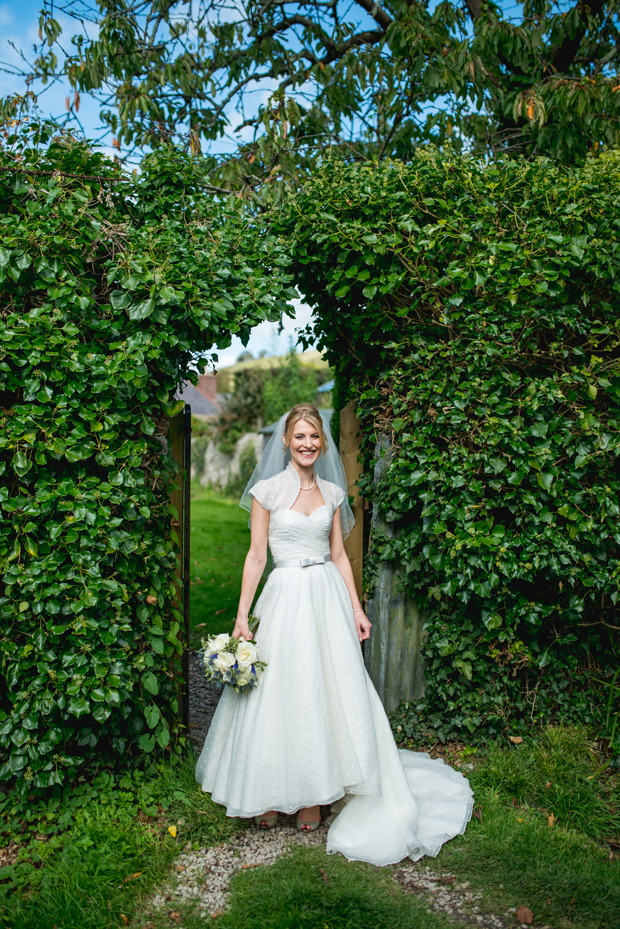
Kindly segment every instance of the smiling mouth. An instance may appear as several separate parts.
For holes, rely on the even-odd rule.
[[[299,454],[305,457],[311,457],[315,455],[317,451],[316,449],[308,451],[309,450],[300,450]]]

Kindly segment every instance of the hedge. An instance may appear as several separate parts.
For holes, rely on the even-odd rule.
[[[174,574],[177,548],[168,493],[176,468],[165,444],[166,418],[176,411],[175,394],[179,383],[203,367],[214,343],[225,345],[233,331],[245,336],[258,321],[279,319],[290,293],[279,241],[232,208],[219,206],[202,193],[201,164],[167,147],[146,158],[140,173],[125,177],[113,163],[66,136],[52,137],[45,126],[24,126],[8,131],[0,149],[0,588],[0,780],[12,780],[23,793],[71,780],[82,763],[105,764],[126,753],[135,755],[178,746],[179,615],[175,608]]]
[[[400,708],[402,734],[422,736],[428,729],[444,738],[500,733],[526,722],[548,719],[599,720],[599,686],[618,665],[620,449],[620,155],[606,154],[571,172],[545,160],[484,162],[426,149],[409,163],[344,165],[330,160],[273,220],[280,233],[290,237],[291,269],[304,295],[319,309],[316,331],[337,375],[342,404],[350,396],[359,400],[366,466],[362,492],[397,527],[397,539],[371,538],[366,568],[367,587],[379,561],[395,559],[404,566],[407,587],[426,615],[427,692],[422,704]],[[392,437],[396,454],[384,480],[376,489],[371,481],[375,439],[380,432]]]

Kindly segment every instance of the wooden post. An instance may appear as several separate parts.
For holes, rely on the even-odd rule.
[[[345,542],[345,549],[350,561],[358,595],[362,599],[363,551],[363,503],[357,487],[357,482],[362,470],[361,465],[358,459],[360,447],[359,425],[356,415],[356,402],[351,402],[342,409],[340,416],[340,452],[346,473],[349,497],[353,499],[351,506],[355,521],[355,525]]]
[[[425,680],[420,647],[424,634],[424,618],[405,590],[403,572],[397,561],[380,562],[374,588],[368,601],[367,614],[372,626],[371,634],[364,651],[364,660],[369,674],[386,710],[394,711],[401,701],[410,701],[420,698],[424,694]],[[381,481],[389,468],[392,452],[391,441],[385,436],[380,436],[376,448],[374,483]],[[396,537],[394,524],[386,522],[375,503],[373,507],[370,546],[376,538],[387,539]]]

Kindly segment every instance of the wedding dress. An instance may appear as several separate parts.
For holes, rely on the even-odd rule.
[[[196,776],[203,789],[232,816],[251,817],[272,809],[292,814],[302,807],[333,804],[345,797],[327,835],[327,852],[340,852],[348,858],[385,866],[408,857],[436,856],[444,842],[464,832],[472,813],[473,796],[467,780],[440,760],[431,760],[426,753],[397,750],[385,712],[364,665],[349,594],[336,565],[329,562],[300,567],[278,567],[279,562],[329,556],[329,536],[333,515],[345,496],[338,485],[316,478],[325,503],[309,517],[291,509],[299,491],[299,476],[291,464],[280,474],[256,484],[250,491],[270,513],[269,544],[275,564],[254,610],[261,622],[255,638],[261,659],[269,663],[256,688],[246,695],[225,687],[196,768]]]

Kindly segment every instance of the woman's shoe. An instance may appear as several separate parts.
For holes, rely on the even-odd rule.
[[[318,820],[307,820],[302,818],[298,816],[296,821],[298,830],[304,833],[309,833],[316,830],[321,824],[321,820],[320,815]],[[308,827],[310,828],[303,828]]]
[[[262,815],[254,817],[256,825],[260,828],[264,829],[268,829],[272,828],[276,825],[278,818],[278,814],[276,813],[272,815]]]

